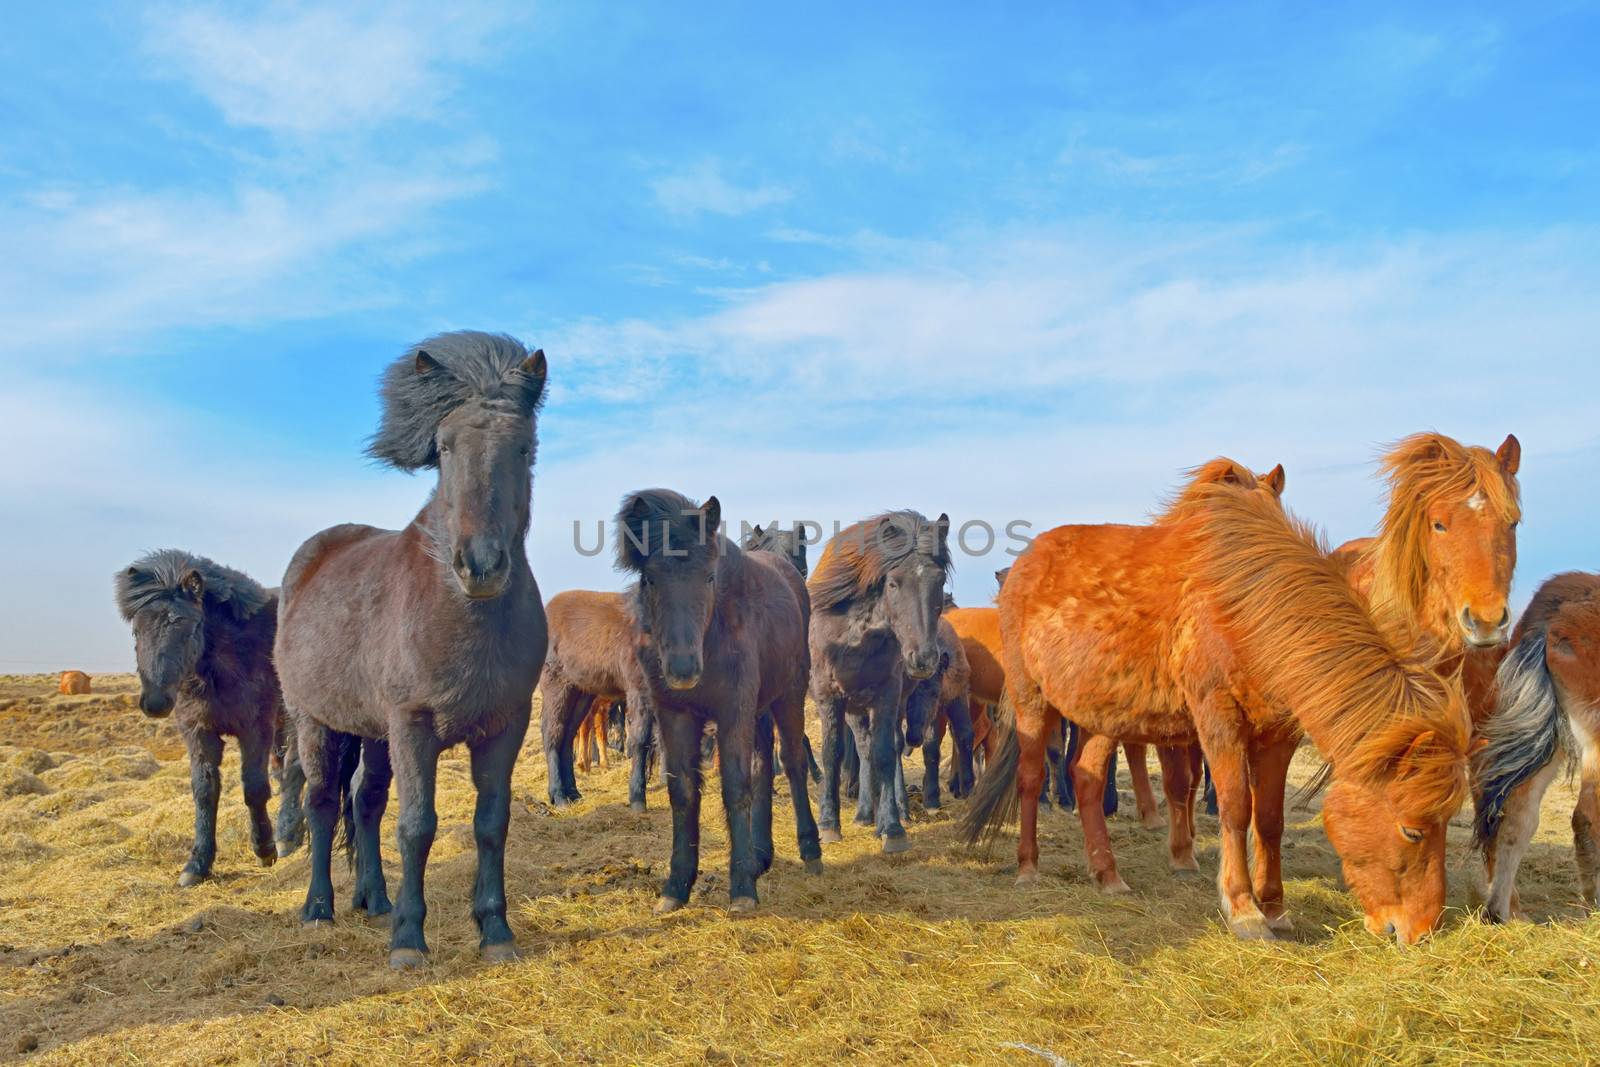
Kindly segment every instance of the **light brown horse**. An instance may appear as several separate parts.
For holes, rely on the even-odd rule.
[[[85,673],[78,670],[69,670],[63,672],[60,677],[58,688],[59,695],[83,695],[91,693],[91,678]]]
[[[998,600],[1016,737],[980,784],[964,826],[971,841],[998,829],[1020,802],[1023,822],[1018,851],[1021,881],[1037,878],[1037,794],[1042,779],[1044,742],[1060,706],[1096,736],[1079,767],[1079,795],[1095,795],[1094,769],[1115,737],[1170,747],[1200,742],[1218,784],[1222,846],[1219,892],[1228,926],[1240,937],[1269,937],[1288,928],[1279,856],[1287,766],[1303,734],[1308,734],[1332,765],[1334,783],[1324,809],[1325,826],[1372,932],[1412,943],[1432,930],[1443,910],[1445,826],[1465,796],[1469,726],[1458,691],[1380,632],[1317,537],[1285,515],[1275,494],[1239,465],[1221,459],[1201,468],[1195,483],[1151,526],[1068,526],[1042,534],[1016,564]],[[1092,872],[1103,891],[1126,892],[1095,805],[1079,804]],[[1175,867],[1194,869],[1192,842],[1172,859]],[[1246,841],[1253,824],[1256,848],[1252,872]]]

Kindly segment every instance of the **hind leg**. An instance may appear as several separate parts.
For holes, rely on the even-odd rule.
[[[1147,829],[1161,829],[1168,825],[1167,819],[1162,815],[1153,790],[1148,768],[1147,745],[1125,742],[1122,749],[1127,758],[1129,774],[1136,801],[1137,811],[1142,825]]]
[[[845,730],[845,701],[843,697],[830,697],[816,702],[823,729],[822,754],[822,783],[819,804],[819,838],[826,843],[842,842],[840,811],[840,780],[844,749],[853,743],[853,737],[847,737]]]
[[[754,730],[752,758],[750,762],[751,774],[751,829],[752,851],[757,879],[771,869],[775,851],[772,834],[774,775],[774,733],[773,714],[770,709],[759,714]]]
[[[627,718],[626,744],[631,762],[629,785],[630,810],[640,814],[646,810],[646,792],[650,755],[654,742],[655,725],[654,716],[645,697],[639,691],[630,691],[626,701]]]
[[[857,807],[854,822],[860,826],[876,826],[876,776],[879,768],[875,766],[872,755],[873,739],[872,720],[868,714],[847,714],[846,719],[853,732],[859,777],[859,783],[856,795]],[[889,782],[892,787],[892,774]]]
[[[215,824],[221,785],[220,764],[224,745],[219,734],[209,731],[185,731],[184,738],[189,754],[191,770],[191,787],[195,809],[194,838],[191,855],[179,876],[178,886],[187,888],[198,884],[210,875],[216,851]]]
[[[974,732],[967,701],[963,699],[955,699],[946,704],[941,716],[948,721],[953,742],[953,759],[956,785],[952,790],[953,795],[959,798],[969,796],[975,783],[974,756]]]
[[[1194,828],[1191,802],[1193,790],[1189,752],[1186,747],[1159,746],[1156,752],[1162,771],[1163,788],[1170,816],[1169,831],[1169,862],[1173,871],[1180,876],[1194,874],[1199,870],[1194,851]]]
[[[805,732],[804,690],[779,701],[773,706],[773,718],[780,740],[780,757],[789,784],[799,852],[808,874],[822,874],[821,846],[818,827],[813,815],[809,798],[807,775],[810,747]]]
[[[543,695],[541,726],[542,739],[547,761],[547,796],[552,807],[562,808],[582,798],[576,786],[574,770],[574,743],[579,724],[580,709],[588,707],[589,696],[559,678],[547,681],[541,690]]]
[[[942,808],[939,776],[942,742],[948,726],[947,716],[941,713],[934,718],[922,747],[924,770],[922,789],[922,802],[925,811],[936,811]],[[951,791],[954,796],[956,783],[952,778]]]
[[[381,860],[381,821],[387,806],[392,773],[387,742],[382,740],[362,739],[360,764],[350,788],[352,832],[354,839],[357,880],[352,896],[352,909],[373,916],[387,915],[392,911]]]
[[[1591,773],[1587,765],[1584,770],[1579,797],[1572,816],[1574,843],[1581,889],[1586,905],[1592,910],[1600,906],[1600,802],[1599,775]]]
[[[480,934],[480,956],[488,962],[503,962],[516,958],[514,937],[507,920],[507,903],[504,882],[504,858],[510,818],[511,780],[515,763],[525,737],[528,723],[527,711],[510,718],[506,727],[499,735],[470,746],[472,778],[478,794],[473,821],[478,861],[472,899],[472,913]]]
[[[272,731],[268,728],[238,735],[241,763],[241,784],[250,823],[250,837],[252,849],[262,866],[269,867],[276,862],[277,854],[268,806],[271,796],[269,769],[272,751]]]
[[[1045,779],[1046,750],[1051,737],[1059,734],[1059,718],[1035,686],[1019,685],[1012,689],[1016,739],[1018,746],[1017,785],[1019,798],[1018,885],[1025,885],[1038,880],[1038,862],[1037,823],[1041,792]]]
[[[843,792],[847,799],[857,800],[860,795],[862,772],[859,744],[851,743],[844,746],[842,762],[844,778]],[[852,739],[854,735],[852,727]]]
[[[301,763],[306,779],[306,812],[310,843],[310,879],[307,896],[301,915],[303,924],[313,925],[334,920],[334,895],[331,877],[331,858],[335,828],[340,812],[340,773],[344,746],[347,739],[305,716],[300,716],[297,729]]]
[[[303,842],[305,831],[305,816],[302,804],[302,796],[305,784],[305,774],[300,762],[298,738],[292,727],[287,734],[282,766],[279,779],[280,789],[279,806],[275,832],[275,850],[279,859],[285,858],[297,850]]]
[[[1087,859],[1095,883],[1102,893],[1119,894],[1131,891],[1118,872],[1107,829],[1103,807],[1087,802],[1078,804],[1078,813],[1084,834]],[[1080,799],[1103,796],[1106,778],[1117,744],[1115,739],[1081,730],[1085,737],[1082,750],[1073,769],[1075,790]]]

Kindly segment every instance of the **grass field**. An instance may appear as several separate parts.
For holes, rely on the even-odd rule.
[[[420,974],[395,975],[384,966],[387,928],[346,916],[333,929],[302,931],[297,916],[308,879],[304,851],[264,871],[252,856],[230,747],[215,880],[189,891],[175,887],[192,832],[187,763],[171,724],[145,722],[133,706],[131,677],[97,678],[95,696],[55,697],[53,677],[0,677],[0,1058],[55,1063],[814,1063],[1558,1063],[1600,1060],[1600,923],[1586,919],[1577,899],[1567,824],[1573,792],[1552,788],[1539,841],[1525,865],[1521,899],[1540,923],[1486,927],[1469,913],[1473,865],[1463,829],[1453,830],[1451,904],[1442,934],[1408,951],[1367,936],[1314,813],[1295,812],[1283,847],[1289,898],[1299,929],[1291,943],[1239,943],[1222,931],[1210,879],[1178,881],[1166,872],[1163,834],[1118,817],[1112,832],[1133,896],[1105,900],[1088,885],[1075,818],[1053,811],[1041,816],[1042,882],[1026,892],[1014,889],[1009,841],[988,858],[957,849],[951,832],[960,801],[913,821],[914,852],[886,859],[859,827],[826,852],[827,874],[808,879],[798,865],[786,798],[776,804],[778,856],[755,917],[727,916],[724,836],[716,790],[707,791],[702,879],[690,908],[661,919],[651,913],[669,848],[670,822],[664,792],[653,786],[647,816],[628,812],[624,769],[579,778],[585,801],[558,815],[545,806],[544,764],[532,737],[516,775],[507,882],[523,961],[494,969],[480,964],[467,902],[474,862],[470,825],[472,794],[463,753],[448,754],[440,770],[440,830],[429,871],[431,966]],[[1215,822],[1202,817],[1201,867],[1215,871]],[[384,833],[392,891],[396,884],[391,809]],[[339,863],[334,880],[344,909],[351,877]]]

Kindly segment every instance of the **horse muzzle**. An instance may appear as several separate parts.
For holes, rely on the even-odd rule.
[[[1469,647],[1483,649],[1497,647],[1506,643],[1509,637],[1511,622],[1511,614],[1508,608],[1504,609],[1498,622],[1493,624],[1485,623],[1476,616],[1470,607],[1463,607],[1458,620],[1463,632],[1463,640]]]
[[[172,711],[175,704],[174,696],[166,692],[141,689],[139,700],[139,706],[144,715],[150,718],[159,719],[167,717]]]
[[[502,594],[507,588],[511,571],[509,555],[497,538],[471,538],[459,544],[452,555],[452,570],[463,593],[472,600],[492,599]]]
[[[905,659],[905,670],[910,677],[919,681],[932,677],[937,668],[939,660],[937,652],[930,651],[926,652],[919,651],[907,655]]]

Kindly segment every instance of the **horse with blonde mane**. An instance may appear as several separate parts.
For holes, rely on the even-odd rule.
[[[1113,737],[1177,748],[1199,741],[1218,785],[1222,850],[1219,889],[1223,914],[1237,936],[1271,938],[1292,928],[1284,901],[1280,854],[1286,769],[1302,737],[1308,734],[1332,766],[1333,785],[1324,809],[1325,828],[1373,933],[1413,943],[1434,929],[1445,903],[1445,825],[1465,797],[1469,727],[1458,690],[1379,630],[1316,535],[1286,515],[1274,493],[1238,464],[1219,459],[1200,469],[1194,483],[1152,526],[1068,526],[1042,534],[1017,562],[999,598],[1007,665],[1007,701],[1014,710],[1016,732],[977,790],[963,827],[970,841],[996,833],[1021,803],[1020,882],[1037,878],[1036,812],[1045,738],[1058,708],[1069,708],[1103,753]],[[1091,869],[1102,891],[1127,892],[1093,805],[1080,805]],[[1175,867],[1195,870],[1191,841],[1171,858]],[[1092,759],[1080,764],[1079,793],[1092,779]],[[1256,839],[1253,871],[1246,839],[1252,828]]]

